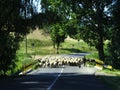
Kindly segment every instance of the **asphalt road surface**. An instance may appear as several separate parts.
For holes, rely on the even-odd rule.
[[[81,68],[80,68],[76,66],[62,66],[64,67],[56,68],[40,68],[29,73],[27,75],[18,77],[11,80],[1,80],[0,83],[0,90],[111,90],[109,87],[104,84],[97,78],[94,76],[94,72],[97,70],[94,68],[90,68],[82,66]]]
[[[61,54],[61,56],[65,56],[72,57],[83,57],[91,53],[74,53],[72,54]]]

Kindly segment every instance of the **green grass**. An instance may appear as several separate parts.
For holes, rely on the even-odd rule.
[[[69,38],[67,38],[64,43],[61,44],[62,48],[61,46],[61,51],[65,51],[62,53],[66,52],[64,53],[68,52],[66,53],[76,53],[89,52],[94,52],[97,50],[93,47],[91,47],[86,44],[83,40],[80,40],[79,42],[76,40]]]
[[[103,72],[111,74],[118,76],[120,76],[120,70],[112,69],[114,70],[104,69],[100,72]]]
[[[92,52],[90,52],[92,53],[86,56],[88,58],[94,59],[98,59],[98,52],[96,51]]]
[[[33,60],[29,54],[17,54],[18,58],[23,65],[24,65],[33,61]]]
[[[51,39],[49,35],[44,34],[42,30],[35,30],[34,32],[30,33],[27,37],[27,56],[26,53],[26,41],[25,39],[22,43],[21,41],[20,48],[18,51],[18,58],[19,56],[24,58],[23,60],[22,58],[22,63],[25,60],[30,61],[28,60],[30,56],[37,55],[45,55],[56,54],[56,49],[53,48]],[[65,54],[74,53],[89,52],[96,52],[96,49],[94,47],[90,47],[82,40],[81,39],[78,43],[78,41],[74,39],[72,39],[68,37],[69,38],[65,39],[65,42],[61,43],[59,51],[60,54]],[[31,45],[34,43],[34,46]],[[21,56],[22,55],[24,56]],[[28,58],[25,58],[26,57]]]
[[[81,40],[78,42],[78,41],[73,39],[73,40],[68,38],[68,40],[67,38],[64,44],[64,47],[68,47],[69,45],[69,48],[73,48],[78,49],[84,52],[90,52],[96,50],[92,47],[89,47],[85,42]],[[74,45],[74,46],[73,47],[73,45]]]
[[[34,33],[33,36],[31,33],[29,36],[28,34],[27,45],[27,54],[32,55],[43,55],[56,54],[56,49],[53,48],[51,39],[47,37],[46,39],[45,36],[40,36],[40,34],[38,38],[38,36],[33,38]],[[97,50],[93,47],[89,47],[84,41],[80,40],[79,42],[76,40],[69,38],[65,39],[65,42],[61,43],[59,51],[60,54],[65,54],[74,53],[89,52],[94,52]],[[19,51],[18,49],[18,53],[25,54],[26,50],[26,46],[24,45],[26,45],[26,41],[24,40],[25,41],[21,42],[21,46]],[[34,46],[31,45],[34,43]],[[37,39],[34,39],[35,38]]]

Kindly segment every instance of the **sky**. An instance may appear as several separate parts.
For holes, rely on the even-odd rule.
[[[34,5],[37,9],[37,12],[40,13],[41,11],[41,0],[33,0]]]

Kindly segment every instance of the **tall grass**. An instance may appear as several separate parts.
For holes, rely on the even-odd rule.
[[[62,48],[61,46],[62,50],[64,50],[65,53],[67,49],[69,51],[71,51],[68,53],[76,53],[89,52],[94,52],[97,50],[93,47],[91,47],[86,44],[88,43],[86,43],[82,40],[78,41],[70,38],[67,38],[63,44],[62,42]]]
[[[42,36],[42,38],[38,38],[34,39],[30,38],[33,36],[29,36],[28,40],[27,41],[27,54],[32,55],[45,55],[52,54],[56,54],[56,50],[57,49],[53,48],[51,39],[50,38],[46,38]],[[79,42],[76,40],[69,38],[65,39],[65,42],[61,43],[59,51],[60,54],[76,53],[87,52],[94,52],[97,50],[93,47],[91,47],[87,45],[84,41],[80,40]],[[25,55],[26,49],[26,42],[25,39],[22,43],[21,41],[21,46],[19,51],[18,52],[22,54],[24,53]]]
[[[35,30],[34,32],[30,33],[27,37],[27,54],[28,56],[41,55],[56,54],[56,50],[57,49],[53,48],[51,39],[49,35],[48,34],[46,35],[40,30]],[[96,49],[93,47],[88,46],[83,40],[78,41],[74,39],[72,39],[68,37],[69,38],[65,39],[65,42],[61,43],[59,51],[60,54],[74,53],[89,52],[96,52]],[[23,55],[23,57],[25,57],[24,54],[26,54],[26,38],[22,43],[21,41],[20,49],[18,51],[18,55]]]

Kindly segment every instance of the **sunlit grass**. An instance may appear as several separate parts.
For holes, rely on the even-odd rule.
[[[100,72],[103,72],[111,74],[118,76],[120,76],[120,70],[115,69],[109,70],[110,69],[105,69]]]
[[[90,52],[92,53],[86,56],[88,58],[94,59],[98,59],[98,52],[96,51],[92,52]]]
[[[20,49],[16,52],[18,53],[18,57],[21,57],[22,58],[22,62],[24,62],[24,60],[29,61],[28,59],[31,59],[28,57],[36,55],[47,55],[56,54],[56,50],[57,49],[53,48],[51,39],[49,35],[46,35],[42,32],[44,31],[39,30],[35,30],[35,31],[31,33],[28,35],[27,36],[27,48],[26,47],[26,40],[25,38],[23,42],[21,42],[20,47]],[[91,47],[86,44],[88,43],[86,43],[82,40],[79,41],[79,42],[76,40],[68,37],[68,38],[65,39],[65,42],[61,43],[59,51],[59,54],[67,54],[74,53],[89,52],[94,52],[97,50],[93,47]],[[27,54],[26,52],[26,48],[27,50]]]
[[[44,40],[43,39],[43,38],[32,39],[32,37],[33,36],[28,36],[31,37],[31,38],[27,39],[27,54],[36,55],[43,55],[56,54],[56,50],[57,49],[53,48],[51,39],[49,38],[48,38]],[[61,44],[59,50],[59,54],[65,54],[74,53],[89,52],[94,52],[97,50],[93,47],[91,47],[86,44],[83,40],[81,40],[78,42],[77,40],[69,38],[68,38],[64,40],[66,41],[62,43]],[[26,43],[25,39],[22,43],[21,41],[21,46],[19,50],[17,51],[20,53],[25,53],[26,51]],[[32,45],[34,42],[34,46]],[[45,39],[45,36],[44,37]]]
[[[62,46],[63,50],[68,50],[66,49],[70,50],[71,48],[72,53],[74,51],[74,52],[78,53],[85,52],[94,52],[97,50],[93,47],[87,46],[89,45],[82,40],[78,41],[74,39],[68,38],[67,38],[63,44],[62,42]],[[72,50],[73,50],[73,51],[72,51]]]

